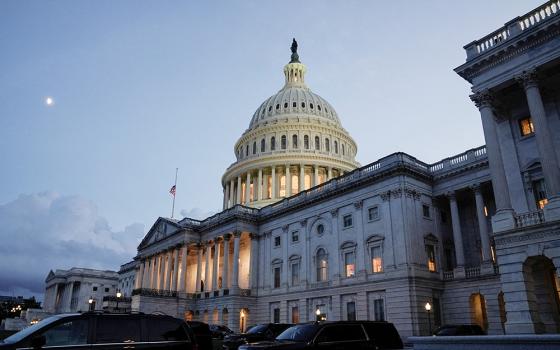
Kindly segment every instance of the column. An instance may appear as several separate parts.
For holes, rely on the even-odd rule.
[[[227,209],[229,206],[229,195],[230,191],[229,190],[229,183],[226,182],[225,186],[224,195],[224,202],[223,209]]]
[[[245,205],[248,206],[250,205],[250,201],[251,201],[250,197],[251,181],[251,173],[248,171],[246,175],[246,179],[245,198]]]
[[[182,248],[181,257],[181,267],[179,276],[178,280],[177,291],[181,292],[186,291],[186,280],[188,251],[188,246],[189,245],[185,244]]]
[[[159,254],[155,256],[156,262],[155,266],[154,281],[154,289],[159,290],[160,288],[160,254]]]
[[[237,179],[237,197],[236,204],[241,204],[241,195],[242,187],[241,176],[238,176]]]
[[[235,204],[234,201],[235,201],[234,196],[235,183],[233,179],[230,182],[230,191],[229,200],[230,200],[228,204],[228,208],[230,208]]]
[[[452,227],[454,243],[457,266],[464,266],[465,263],[463,246],[462,237],[458,207],[455,192],[450,192],[448,195],[451,211]]]
[[[144,265],[141,260],[139,264],[139,266],[138,273],[137,271],[136,285],[136,289],[142,288],[142,283],[143,275]]]
[[[318,165],[314,165],[314,179],[313,186],[315,186],[319,185],[318,180],[319,182],[319,170]]]
[[[495,116],[492,105],[494,96],[487,90],[471,95],[470,97],[480,111],[482,121],[488,159],[493,189],[497,210],[496,214],[492,219],[492,228],[494,232],[498,232],[510,229],[514,227],[513,208],[512,210],[510,197],[500,149],[499,141],[497,135],[495,121]]]
[[[143,289],[148,288],[149,280],[149,259],[145,258],[143,264],[142,285],[141,283]]]
[[[235,289],[239,287],[239,252],[240,236],[240,232],[234,232],[234,248],[233,267],[232,284],[231,282],[232,288],[233,289]]]
[[[516,78],[523,86],[525,91],[530,112],[535,132],[535,136],[538,149],[541,160],[541,164],[549,197],[556,197],[560,195],[560,169],[558,165],[553,139],[551,135],[546,113],[538,85],[537,73],[534,69],[524,73]]]
[[[288,163],[285,167],[285,189],[286,197],[290,197],[291,195],[291,175],[290,166]]]
[[[214,254],[212,280],[212,285],[214,290],[218,290],[218,272],[220,248],[220,240],[221,239],[217,238],[213,241],[215,242],[214,247]]]
[[[201,276],[202,268],[201,263],[202,265],[202,260],[203,248],[201,244],[200,244],[198,245],[197,246],[198,250],[197,257],[197,267],[195,285],[195,292],[201,292]]]
[[[171,279],[171,285],[170,290],[174,291],[177,290],[178,269],[179,259],[179,252],[178,248],[174,248],[173,251],[173,265]]]
[[[476,209],[479,228],[479,232],[481,241],[482,255],[482,261],[486,262],[491,260],[491,254],[490,241],[488,233],[486,217],[484,211],[484,203],[482,194],[480,188],[480,184],[473,186],[475,197]]]
[[[262,200],[263,196],[263,172],[262,168],[259,168],[258,171],[258,175],[257,194],[257,200],[260,201]]]
[[[171,273],[172,267],[172,261],[173,257],[172,252],[174,252],[170,249],[167,254],[167,259],[165,277],[165,290],[170,290],[171,285],[172,271]]]
[[[165,288],[165,275],[166,257],[166,253],[165,251],[161,253],[159,267],[159,290],[164,290]]]
[[[151,289],[155,289],[155,272],[156,258],[155,256],[151,256],[150,261],[151,259],[150,277],[150,281],[149,288]]]
[[[303,164],[300,164],[299,184],[299,192],[301,192],[305,190],[305,169]]]
[[[250,236],[250,265],[249,288],[257,290],[258,274],[258,260],[259,242],[259,238],[257,234],[251,233]]]
[[[272,166],[271,170],[271,174],[272,178],[271,182],[272,190],[271,188],[272,199],[276,199],[276,171],[275,173],[276,167],[274,166]]]
[[[230,236],[231,235],[227,234],[224,237],[224,244],[223,242],[224,248],[223,268],[222,273],[222,288],[224,289],[228,289],[229,287],[229,244]]]
[[[211,241],[208,241],[206,245],[206,264],[205,268],[204,287],[204,291],[210,291],[211,289],[210,269],[211,253]]]
[[[327,181],[332,179],[332,167],[328,167],[327,180]]]

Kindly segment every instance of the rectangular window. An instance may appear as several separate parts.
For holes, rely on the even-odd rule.
[[[285,176],[281,176],[280,178],[280,182],[279,197],[285,197],[286,195],[286,178]]]
[[[280,236],[276,236],[275,238],[274,236],[274,245],[275,247],[279,247],[281,244],[281,238]]]
[[[430,272],[435,272],[436,270],[436,266],[435,249],[434,245],[430,244],[427,244],[426,246],[426,250],[428,258],[428,268]]]
[[[291,195],[297,194],[299,191],[299,179],[298,175],[292,175],[291,178]]]
[[[542,210],[547,203],[548,203],[547,196],[546,186],[543,178],[539,180],[533,182],[533,192],[534,194],[537,207],[538,208]]]
[[[375,299],[374,302],[374,313],[375,321],[385,321],[384,308],[384,300],[382,299]]]
[[[274,310],[273,308],[273,323],[280,323],[280,310],[279,308],[275,308]]]
[[[293,231],[292,234],[292,242],[294,243],[299,241],[299,232],[297,231]]]
[[[280,274],[281,270],[280,267],[275,267],[274,270],[274,288],[280,288]]]
[[[522,136],[526,136],[530,135],[534,133],[534,127],[532,121],[533,120],[529,117],[522,119],[519,120],[519,124],[520,130]]]
[[[368,220],[371,221],[377,220],[379,217],[379,210],[378,206],[375,206],[368,209]]]
[[[292,314],[291,321],[294,324],[296,324],[300,322],[299,312],[299,308],[297,306],[293,306],[291,310],[291,316]]]
[[[299,263],[292,263],[291,268],[291,281],[292,286],[293,286],[299,285]]]
[[[429,206],[424,204],[425,205],[422,205],[423,214],[424,218],[430,218],[430,208]]]
[[[350,321],[356,321],[356,313],[355,302],[349,302],[346,304],[347,308],[347,320]]]
[[[382,251],[381,246],[375,246],[371,248],[372,269],[373,273],[378,273],[383,272],[383,266]]]
[[[97,286],[93,286],[93,291],[97,291],[98,289],[98,287]]]
[[[351,227],[353,223],[353,219],[351,214],[346,214],[348,215],[343,216],[343,226],[344,228]]]
[[[354,252],[349,252],[344,254],[345,266],[346,277],[353,277],[355,274],[355,256]]]
[[[109,292],[109,288],[106,288],[104,289],[106,294],[107,293]]]

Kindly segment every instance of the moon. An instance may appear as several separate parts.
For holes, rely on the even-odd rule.
[[[46,97],[45,100],[45,104],[48,106],[52,106],[54,103],[54,101],[52,97]]]

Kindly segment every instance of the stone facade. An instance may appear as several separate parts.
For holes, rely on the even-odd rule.
[[[117,272],[113,271],[88,269],[86,268],[72,268],[69,270],[62,270],[50,271],[46,279],[45,295],[43,305],[43,310],[50,313],[66,313],[87,311],[90,309],[89,298],[93,298],[93,308],[101,311],[103,298],[106,296],[115,296],[117,289],[119,277]]]
[[[558,332],[559,284],[556,267],[560,266],[559,209],[560,92],[557,88],[560,77],[559,3],[555,0],[517,19],[487,37],[467,45],[467,62],[455,71],[474,85],[472,99],[480,110],[486,145],[429,165],[405,153],[396,153],[352,171],[355,148],[352,144],[347,166],[337,175],[296,188],[298,193],[285,192],[283,198],[273,197],[264,202],[262,194],[267,185],[261,172],[244,177],[233,171],[247,164],[269,166],[274,175],[279,165],[270,163],[269,154],[250,151],[261,140],[243,136],[236,146],[239,161],[224,174],[224,211],[204,220],[158,218],[139,246],[132,309],[145,312],[161,312],[179,317],[225,324],[236,331],[258,322],[305,322],[319,317],[334,320],[356,319],[387,320],[394,323],[403,337],[426,334],[436,325],[452,323],[478,323],[491,334]],[[283,107],[267,100],[257,111],[250,124],[250,136],[258,123],[282,124],[273,111]],[[304,69],[298,64],[286,67],[287,86],[295,76],[303,78]],[[332,114],[323,122],[336,129],[340,123]],[[305,121],[309,116],[307,110],[289,112]],[[289,128],[306,130],[303,124],[291,123]],[[311,170],[305,162],[300,180]],[[430,315],[424,307],[427,301],[434,305]],[[255,187],[253,195],[244,183]]]

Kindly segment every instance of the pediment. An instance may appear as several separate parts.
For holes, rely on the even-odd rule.
[[[166,218],[159,217],[152,226],[143,239],[138,247],[138,251],[152,244],[162,240],[178,231],[181,227],[174,221]]]
[[[50,270],[45,280],[45,282],[47,282],[54,278],[55,277],[55,273],[51,270]]]

